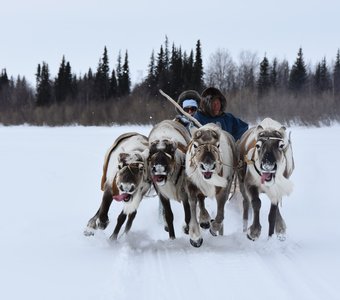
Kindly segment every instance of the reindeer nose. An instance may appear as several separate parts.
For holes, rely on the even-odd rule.
[[[153,165],[152,170],[153,173],[162,173],[166,172],[166,167],[160,164],[156,164],[158,165]]]
[[[269,172],[273,170],[275,167],[275,163],[272,163],[268,160],[267,160],[262,164],[261,168],[265,171]]]
[[[216,163],[215,162],[211,163],[207,164],[209,163],[202,163],[201,161],[200,166],[203,171],[211,171],[215,170],[216,166]]]
[[[275,158],[273,154],[274,153],[268,152],[266,152],[263,157],[263,162],[267,164],[275,164]]]
[[[132,193],[135,189],[135,185],[131,183],[121,183],[119,187],[119,189],[123,192],[128,193]]]

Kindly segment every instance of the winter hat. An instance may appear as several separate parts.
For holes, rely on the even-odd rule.
[[[192,99],[186,99],[188,100],[184,100],[182,106],[184,108],[190,107],[194,107],[198,108],[198,105],[196,100]]]
[[[200,106],[201,98],[200,94],[197,91],[193,90],[185,90],[187,91],[183,91],[179,96],[177,102],[182,108],[183,106],[183,102],[186,100],[192,100],[196,101],[197,105],[195,106],[198,107]],[[180,114],[183,114],[177,109],[176,107],[176,112]],[[193,106],[195,105],[190,105]]]
[[[225,97],[219,89],[212,87],[208,87],[203,91],[201,96],[202,100],[200,105],[200,109],[202,112],[207,114],[211,116],[213,115],[211,111],[211,104],[213,100],[217,98],[220,99],[221,103],[221,113],[224,112],[227,106],[227,101]]]

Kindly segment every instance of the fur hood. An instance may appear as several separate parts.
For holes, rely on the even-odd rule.
[[[183,106],[183,101],[186,100],[191,99],[196,101],[199,109],[200,105],[201,99],[201,97],[197,91],[193,90],[187,90],[183,92],[179,95],[177,102],[182,108]],[[176,108],[176,112],[181,115],[183,114]]]
[[[199,108],[200,111],[204,114],[206,114],[210,116],[213,116],[211,109],[211,105],[212,101],[216,98],[219,98],[221,102],[221,107],[220,116],[226,109],[227,105],[227,101],[225,97],[222,93],[221,91],[216,88],[212,87],[207,87],[202,93],[201,98],[201,102]]]

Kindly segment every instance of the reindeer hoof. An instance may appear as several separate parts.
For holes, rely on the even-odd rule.
[[[282,242],[286,240],[286,238],[285,234],[277,234],[277,239]]]
[[[168,226],[164,226],[164,230],[167,232],[169,232],[169,230]]]
[[[198,239],[197,241],[193,241],[195,240],[190,239],[190,242],[192,246],[197,248],[201,246],[203,242],[203,238]]]
[[[217,236],[217,233],[216,232],[212,230],[212,228],[209,229],[211,230],[209,230],[212,236]]]
[[[108,220],[104,222],[99,221],[98,224],[98,229],[105,230],[109,223],[109,220]]]
[[[110,239],[109,237],[110,241],[116,241],[118,237],[118,234],[113,233],[110,237]]]
[[[184,225],[183,227],[183,231],[185,234],[189,234],[189,226],[188,225]]]
[[[247,235],[248,239],[252,240],[253,241],[257,240],[260,237],[261,233],[261,226],[252,226],[254,225],[250,226],[247,232]]]
[[[255,241],[256,239],[250,236],[250,234],[247,234],[247,238],[252,241]]]
[[[90,227],[88,227],[84,230],[83,234],[86,236],[94,236],[94,229]]]
[[[200,227],[203,229],[209,229],[210,227],[210,223],[208,222],[202,222],[201,224],[200,222]]]

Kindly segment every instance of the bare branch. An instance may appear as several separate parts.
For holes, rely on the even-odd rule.
[[[184,111],[182,107],[174,100],[168,95],[160,89],[159,92],[168,100],[185,116],[191,121],[199,128],[202,127],[202,124],[198,123],[200,122],[198,121],[188,113]]]

